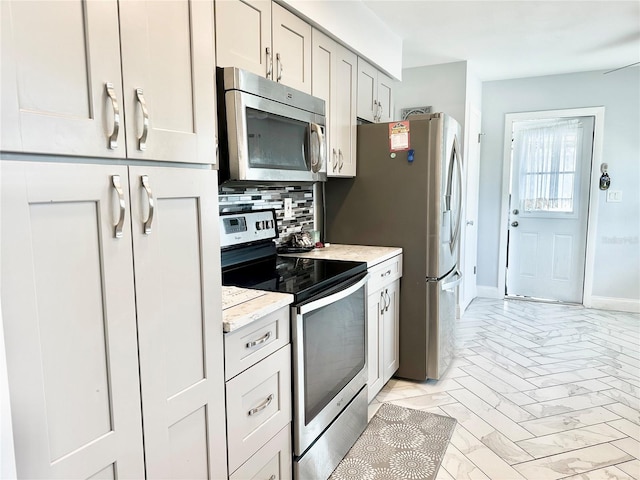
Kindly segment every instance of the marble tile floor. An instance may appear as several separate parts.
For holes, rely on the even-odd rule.
[[[640,479],[640,314],[588,309],[581,306],[511,300],[478,299],[474,300],[456,326],[456,357],[444,377],[438,381],[416,382],[392,378],[371,403],[368,414],[373,415],[382,402],[406,406],[456,418],[458,422],[436,480],[490,479],[495,480],[536,480],[559,479],[604,480]]]

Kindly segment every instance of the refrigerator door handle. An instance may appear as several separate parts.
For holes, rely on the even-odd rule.
[[[444,283],[442,283],[441,288],[443,291],[448,290],[452,290],[459,285],[462,281],[463,277],[462,273],[458,270],[456,269],[455,273],[453,274],[457,276],[457,279],[450,282]]]
[[[458,240],[462,218],[462,198],[463,200],[462,189],[463,184],[462,177],[462,161],[460,157],[458,140],[456,135],[453,141],[450,163],[447,190],[447,197],[449,201],[447,207],[448,211],[452,208],[450,202],[453,177],[454,163],[458,174],[457,179],[458,186],[457,191],[457,207],[458,209],[455,220],[455,225],[450,242],[450,247],[452,252],[455,250]]]

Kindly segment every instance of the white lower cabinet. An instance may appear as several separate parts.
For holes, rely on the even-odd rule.
[[[368,285],[367,345],[368,395],[368,401],[371,402],[399,367],[399,310],[400,278],[402,274],[402,255],[398,255],[384,262],[369,268],[370,278]]]
[[[228,464],[231,479],[290,479],[292,474],[291,423],[292,416],[291,379],[291,348],[289,342],[289,308],[285,307],[240,329],[225,334],[225,368],[227,372],[226,393],[226,407],[228,438]]]
[[[217,226],[217,172],[201,169],[1,161],[1,301],[17,478],[226,478],[227,472],[225,459],[224,390],[221,319],[219,236]]]

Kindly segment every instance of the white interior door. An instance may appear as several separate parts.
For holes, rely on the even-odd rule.
[[[583,294],[588,206],[588,197],[594,121],[593,117],[574,117],[513,122],[511,193],[508,234],[507,275],[506,294],[581,303]]]
[[[479,109],[471,108],[466,157],[466,179],[465,200],[463,208],[464,214],[464,222],[462,226],[463,235],[461,247],[461,270],[463,274],[463,280],[461,284],[459,304],[462,313],[477,295],[477,229],[479,182],[480,142],[481,116]]]

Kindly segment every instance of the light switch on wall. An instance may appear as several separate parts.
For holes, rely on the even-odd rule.
[[[622,191],[616,190],[607,190],[606,202],[611,203],[618,203],[622,202]]]
[[[284,198],[284,219],[289,219],[293,218],[292,202],[292,198]]]

